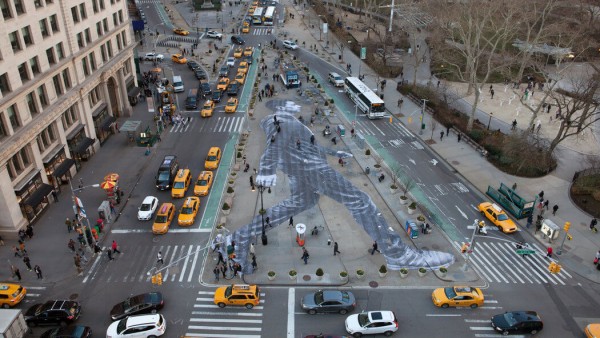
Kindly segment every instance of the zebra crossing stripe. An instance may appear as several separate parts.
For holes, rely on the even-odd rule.
[[[179,282],[183,282],[182,281],[187,270],[188,261],[190,260],[186,259],[185,258],[184,263],[180,275]],[[187,255],[188,257],[191,255],[193,247],[191,244],[188,249]],[[183,250],[182,251],[183,253]]]
[[[212,322],[233,323],[241,323],[258,324],[262,324],[262,320],[260,319],[236,319],[214,318],[191,318],[190,321],[193,322]]]

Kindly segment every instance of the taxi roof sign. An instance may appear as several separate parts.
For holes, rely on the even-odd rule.
[[[501,207],[494,203],[493,202],[492,206],[497,212],[501,212],[503,211]]]

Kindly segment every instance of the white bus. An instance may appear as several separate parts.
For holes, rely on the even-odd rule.
[[[257,7],[252,15],[252,22],[254,25],[258,25],[262,24],[262,20],[264,8],[262,7]]]
[[[268,6],[263,17],[263,24],[267,26],[273,26],[274,19],[276,7],[274,6]]]
[[[366,85],[356,77],[347,77],[344,82],[346,93],[357,106],[370,119],[382,118],[385,117],[385,105],[383,100],[378,96]]]

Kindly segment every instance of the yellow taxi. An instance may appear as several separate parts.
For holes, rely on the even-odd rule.
[[[191,183],[191,173],[189,169],[179,169],[173,183],[172,190],[172,198],[183,198],[188,188]]]
[[[584,330],[585,333],[587,338],[596,338],[600,337],[600,324],[598,323],[593,323],[588,325],[587,325]]]
[[[200,206],[200,199],[197,197],[187,197],[184,201],[179,213],[178,220],[178,224],[181,226],[188,226],[193,225]]]
[[[225,113],[235,113],[237,109],[238,103],[238,99],[234,98],[229,98],[225,107]]]
[[[215,105],[213,101],[211,100],[207,100],[204,104],[200,113],[201,117],[208,117],[212,116],[213,111],[215,107]]]
[[[239,48],[235,49],[233,56],[236,58],[241,58],[243,55],[243,50],[242,48]]]
[[[214,303],[221,308],[223,308],[228,305],[240,306],[244,306],[248,309],[251,309],[260,303],[260,290],[258,286],[254,285],[239,285],[233,284],[230,286],[218,287],[214,295]]]
[[[221,78],[218,83],[216,89],[220,91],[224,91],[226,90],[228,86],[230,81],[229,78],[225,77],[223,78]]]
[[[246,47],[243,54],[245,56],[252,56],[253,54],[253,47]]]
[[[176,63],[181,64],[185,64],[187,63],[187,59],[183,56],[180,54],[174,54],[171,56],[171,60]]]
[[[238,73],[242,73],[246,74],[248,71],[248,63],[245,61],[241,61],[239,65],[237,71]]]
[[[245,81],[246,74],[242,72],[238,72],[236,75],[234,80],[238,82],[241,85],[243,85]]]
[[[211,147],[207,155],[205,162],[205,169],[208,170],[213,170],[218,168],[221,157],[221,149],[218,147]]]
[[[194,189],[194,195],[199,196],[204,196],[208,195],[208,193],[212,185],[213,179],[213,175],[212,171],[202,171],[198,177]]]
[[[164,234],[168,232],[171,223],[174,217],[175,213],[175,206],[171,203],[163,203],[160,208],[159,208],[153,224],[152,229],[153,234]]]
[[[16,284],[8,283],[0,283],[0,305],[4,308],[8,308],[13,307],[19,303],[23,300],[27,292],[25,288],[20,285]]]
[[[189,35],[189,31],[185,30],[181,28],[175,28],[173,31],[175,34],[180,35],[186,36]]]
[[[484,301],[484,296],[479,288],[464,286],[453,286],[455,287],[436,288],[432,294],[432,300],[435,306],[444,308],[453,307],[464,307],[468,306],[472,308],[476,308],[483,305]]]
[[[480,212],[484,215],[500,230],[505,233],[513,233],[517,231],[517,226],[497,204],[488,202],[483,203],[479,204],[478,208]]]
[[[245,34],[250,32],[250,24],[248,22],[244,22],[242,30],[242,34],[243,33]]]

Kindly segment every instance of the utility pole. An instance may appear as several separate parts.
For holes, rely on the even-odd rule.
[[[419,135],[422,135],[425,128],[424,118],[424,114],[426,107],[426,103],[430,100],[422,99],[423,103],[421,111],[421,124],[419,132]]]

